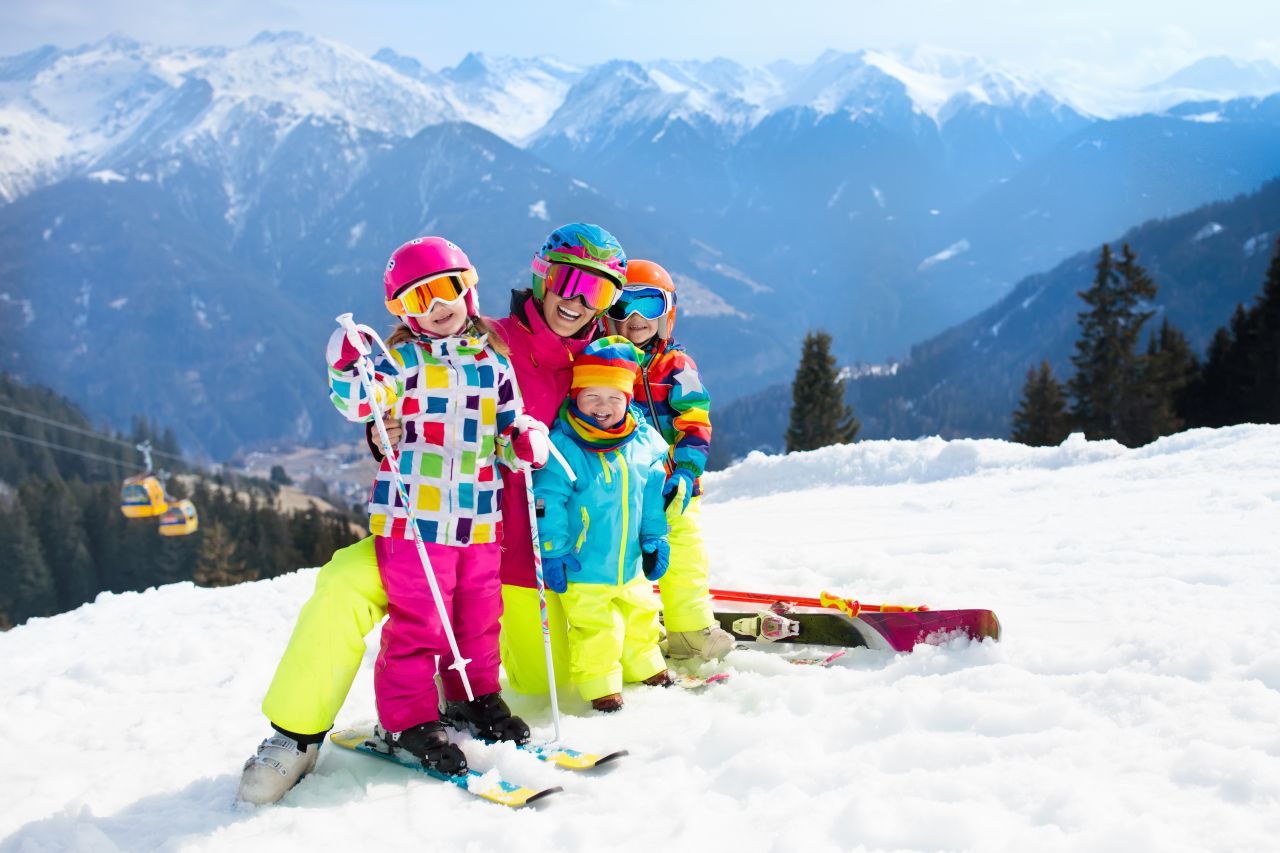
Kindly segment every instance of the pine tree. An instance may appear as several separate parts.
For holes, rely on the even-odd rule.
[[[55,583],[40,547],[39,539],[32,527],[22,502],[15,498],[0,498],[0,564],[0,620],[15,626],[34,616],[51,615],[57,611]]]
[[[1261,293],[1252,309],[1254,322],[1255,348],[1251,359],[1257,391],[1255,408],[1256,420],[1261,423],[1280,424],[1280,239],[1278,237]]]
[[[1156,295],[1156,285],[1138,263],[1131,247],[1125,243],[1118,263],[1113,257],[1109,246],[1102,247],[1092,286],[1079,294],[1090,309],[1078,315],[1081,331],[1072,360],[1077,371],[1068,384],[1075,403],[1072,413],[1077,424],[1092,439],[1112,438],[1131,446],[1138,444],[1149,431],[1142,421],[1142,360],[1136,350],[1143,326],[1154,312],[1141,307]]]
[[[799,364],[792,387],[793,401],[786,438],[787,452],[815,449],[829,445],[851,443],[861,426],[844,400],[844,383],[839,374],[834,356],[830,353],[831,335],[822,331],[806,334]]]
[[[1157,335],[1151,338],[1144,361],[1142,422],[1147,432],[1142,443],[1181,431],[1187,424],[1181,412],[1185,407],[1184,400],[1200,369],[1198,361],[1185,335],[1165,318]]]
[[[255,569],[246,569],[244,561],[236,558],[236,544],[232,539],[222,522],[214,522],[203,530],[193,577],[195,583],[202,586],[213,587],[229,586],[239,583],[258,579],[260,573]]]
[[[1066,408],[1066,400],[1063,387],[1053,375],[1049,362],[1045,359],[1038,368],[1029,368],[1020,406],[1013,416],[1012,441],[1032,446],[1057,446],[1067,437],[1071,429],[1071,421]]]
[[[95,568],[90,552],[83,512],[75,494],[59,476],[51,479],[28,478],[19,487],[18,494],[39,541],[55,583],[57,613],[70,610],[94,598],[99,589]]]

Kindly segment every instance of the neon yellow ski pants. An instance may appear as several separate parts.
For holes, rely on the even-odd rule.
[[[314,592],[303,608],[261,708],[273,724],[297,734],[315,734],[331,728],[346,698],[366,650],[365,637],[385,617],[387,601],[378,570],[373,536],[337,551],[319,572]],[[503,585],[504,609],[500,647],[510,686],[521,693],[548,693],[541,625],[536,589]],[[567,683],[567,655],[564,613],[554,592],[547,595],[556,681]]]
[[[716,624],[709,592],[709,559],[701,528],[701,496],[695,496],[683,514],[678,510],[683,496],[682,490],[671,503],[666,513],[669,527],[670,561],[669,569],[659,582],[665,627],[670,632],[698,631]]]
[[[570,677],[584,699],[590,700],[621,691],[623,683],[642,681],[664,670],[666,665],[659,646],[658,602],[653,594],[650,582],[640,573],[633,580],[621,586],[587,583],[572,583],[560,597],[569,626]]]

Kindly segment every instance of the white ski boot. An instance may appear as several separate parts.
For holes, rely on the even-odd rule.
[[[733,636],[716,625],[696,631],[667,632],[667,656],[673,659],[685,659],[699,657],[709,661],[714,660],[721,660],[733,649],[735,642]]]
[[[314,743],[301,747],[294,739],[278,733],[262,741],[258,748],[256,754],[245,763],[237,794],[237,799],[257,805],[264,805],[277,802],[305,775],[314,769],[318,760],[319,744]]]

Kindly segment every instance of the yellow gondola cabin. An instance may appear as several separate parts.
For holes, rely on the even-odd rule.
[[[162,484],[155,476],[143,474],[124,480],[121,491],[121,511],[127,518],[144,518],[162,515],[169,507]]]
[[[183,499],[174,502],[164,514],[159,518],[159,533],[164,536],[176,536],[187,535],[194,532],[198,529],[198,519],[196,510],[191,501]]]

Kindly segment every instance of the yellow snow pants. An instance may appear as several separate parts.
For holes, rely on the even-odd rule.
[[[387,600],[378,569],[373,537],[369,537],[335,552],[330,561],[320,569],[312,596],[303,607],[262,705],[262,711],[274,725],[298,734],[318,734],[331,728],[346,698],[366,650],[365,637],[386,615]],[[536,589],[502,585],[504,608],[500,641],[502,660],[511,687],[519,692],[541,694],[548,692],[541,626]],[[548,592],[548,609],[557,682],[567,679],[567,657],[564,613],[555,594]]]
[[[709,559],[701,529],[701,496],[694,496],[683,514],[679,510],[683,495],[681,491],[666,510],[669,529],[670,559],[669,568],[659,583],[665,628],[671,632],[698,631],[716,624],[709,592]]]
[[[504,608],[500,638],[500,653],[510,688],[522,694],[544,695],[549,693],[544,647],[537,589],[507,584],[501,588]],[[557,685],[569,685],[569,654],[565,615],[560,596],[547,589],[546,594],[553,663]]]
[[[642,681],[664,670],[666,665],[659,646],[658,600],[653,596],[651,585],[642,574],[622,586],[574,582],[559,597],[569,624],[569,651],[571,679],[584,699],[590,700],[621,691],[623,683]]]

